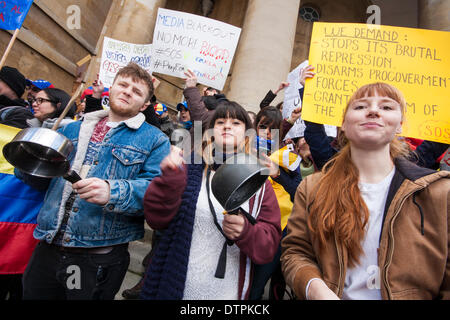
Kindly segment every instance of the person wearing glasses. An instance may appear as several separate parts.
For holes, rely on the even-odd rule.
[[[51,128],[63,111],[70,100],[70,96],[63,90],[56,88],[47,88],[38,92],[35,97],[30,100],[34,114],[34,118],[26,121],[30,127],[38,127]],[[61,127],[73,121],[76,109],[76,105],[74,103],[67,113],[64,119],[60,122],[59,127]]]
[[[50,83],[50,82],[43,79],[33,80],[26,79],[26,83],[27,101],[29,104],[29,106],[31,109],[32,101],[35,97],[36,98],[37,93],[42,90],[48,88],[54,88],[53,84]]]

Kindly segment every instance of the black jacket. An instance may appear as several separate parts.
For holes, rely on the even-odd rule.
[[[27,103],[22,99],[18,99],[12,100],[7,97],[3,95],[0,95],[0,124],[7,125],[23,129],[29,127],[26,120],[34,118],[34,116],[30,109],[27,107]]]

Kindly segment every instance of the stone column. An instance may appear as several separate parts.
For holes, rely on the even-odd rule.
[[[296,30],[296,26],[299,13],[300,0],[249,0],[244,23],[241,34],[237,51],[234,58],[234,64],[231,75],[230,90],[227,94],[228,98],[237,102],[247,109],[256,112],[260,110],[259,103],[270,89],[275,90],[281,81],[286,81],[290,68]],[[281,101],[280,96],[276,99]]]
[[[446,31],[450,31],[450,0],[419,0],[419,17],[418,22],[419,28],[437,30]]]
[[[123,41],[139,44],[148,44],[153,42],[153,33],[155,25],[157,12],[159,7],[165,7],[166,0],[114,0],[97,45],[97,55],[92,63],[88,72],[88,84],[92,83],[98,72],[101,59],[102,45],[104,36]]]

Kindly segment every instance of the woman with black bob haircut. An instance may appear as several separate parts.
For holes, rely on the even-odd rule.
[[[64,110],[71,97],[63,90],[56,88],[47,88],[38,92],[36,96],[32,101],[32,106],[35,118],[26,121],[32,127],[37,127],[52,128],[54,123],[55,123]],[[73,121],[76,109],[76,104],[74,103],[58,126],[61,127]]]
[[[162,175],[153,179],[147,190],[144,199],[144,214],[147,222],[153,230],[164,231],[146,272],[141,298],[155,300],[241,300],[248,299],[254,265],[271,262],[277,249],[281,236],[279,208],[272,187],[268,181],[250,200],[240,207],[246,210],[257,222],[250,222],[239,210],[239,214],[224,214],[224,209],[210,190],[210,183],[216,171],[226,158],[237,153],[250,153],[252,149],[254,130],[246,111],[239,104],[225,100],[218,105],[209,123],[209,129],[203,134],[203,143],[193,150],[199,155],[198,160],[187,164],[179,148],[173,146],[171,152],[161,163]]]

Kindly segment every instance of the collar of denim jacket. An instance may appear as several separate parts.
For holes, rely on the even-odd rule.
[[[138,129],[145,121],[145,117],[143,113],[139,112],[136,116],[120,122],[108,122],[108,126],[113,128],[119,126],[122,122],[127,126],[132,129]],[[108,116],[109,112],[108,110],[100,110],[98,111],[90,112],[85,114],[84,121],[88,122],[92,121],[96,121],[97,122],[104,118],[104,117]]]

